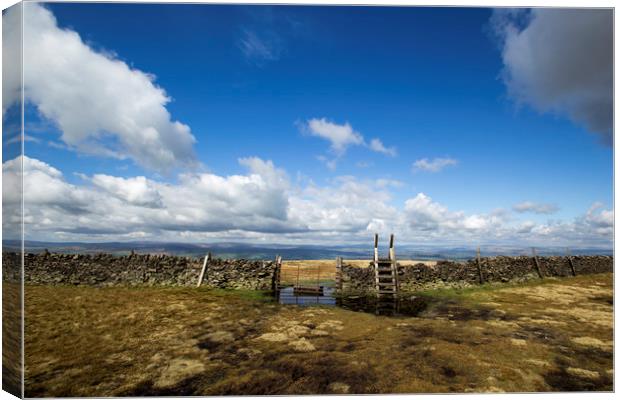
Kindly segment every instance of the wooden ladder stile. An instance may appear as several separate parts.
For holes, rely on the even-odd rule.
[[[378,261],[379,263],[378,250],[378,235],[379,234],[375,233],[374,238],[374,254],[373,258],[375,277],[375,287],[378,292],[379,289],[379,268]]]
[[[392,273],[394,276],[394,291],[398,293],[398,292],[400,288],[399,286],[400,282],[398,282],[398,265],[396,262],[396,253],[394,250],[394,236],[393,232],[390,236],[390,260],[392,267]]]
[[[391,234],[390,241],[389,257],[386,259],[380,259],[378,253],[378,234],[375,234],[374,260],[375,280],[375,288],[379,303],[384,299],[394,302],[398,292],[398,274],[394,248],[394,236]]]

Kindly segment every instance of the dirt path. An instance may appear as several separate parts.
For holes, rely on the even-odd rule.
[[[418,317],[393,318],[326,307],[301,308],[274,304],[252,292],[230,292],[188,288],[134,288],[26,287],[26,396],[191,395],[361,393],[395,393],[612,390],[613,274],[603,274],[549,280],[518,287],[483,287],[459,291],[447,290],[430,293],[433,299],[428,309]]]

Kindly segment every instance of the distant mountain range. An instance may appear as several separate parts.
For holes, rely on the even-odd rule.
[[[340,256],[346,259],[371,259],[373,252],[372,244],[366,245],[299,245],[265,244],[258,245],[243,243],[213,243],[209,244],[160,242],[106,242],[102,243],[25,241],[25,248],[27,252],[35,253],[42,252],[46,249],[51,252],[72,254],[79,253],[85,254],[108,253],[119,255],[129,254],[133,251],[140,254],[165,254],[185,256],[202,256],[208,252],[219,258],[271,259],[278,255],[290,260],[311,259],[330,259]],[[432,260],[444,259],[457,260],[474,258],[477,250],[473,247],[425,246],[414,246],[402,245],[396,247],[397,257],[401,259]],[[482,256],[506,255],[510,256],[531,254],[531,248],[514,246],[490,245],[481,247]],[[572,255],[588,255],[592,254],[613,255],[613,249],[583,247],[570,249]],[[566,255],[566,247],[542,247],[537,249],[538,255]],[[21,247],[19,241],[5,240],[3,244],[3,251],[18,251]],[[379,252],[386,253],[387,249],[381,247]]]

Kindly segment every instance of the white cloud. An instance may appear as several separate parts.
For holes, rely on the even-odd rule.
[[[376,186],[380,188],[385,188],[389,187],[400,188],[404,186],[405,184],[401,181],[393,179],[381,178],[380,178],[375,181]]]
[[[2,14],[2,33],[3,37],[2,44],[3,61],[2,62],[2,109],[3,117],[6,110],[12,105],[21,101],[21,67],[20,57],[22,40],[21,39],[21,28],[22,4],[17,4],[6,10],[6,14]]]
[[[331,158],[323,155],[319,155],[318,157],[317,155],[317,159],[325,164],[328,169],[333,171],[336,169],[339,157]]]
[[[146,232],[156,236],[163,231],[180,233],[184,231],[211,232],[239,229],[258,232],[292,232],[304,229],[287,222],[288,202],[287,191],[289,183],[285,173],[274,166],[272,162],[254,158],[239,159],[240,163],[248,168],[247,175],[233,175],[225,177],[207,173],[193,173],[180,175],[176,184],[167,184],[142,177],[124,178],[98,174],[90,178],[83,176],[93,186],[79,186],[68,183],[60,171],[45,163],[35,159],[24,157],[24,186],[25,218],[29,234],[49,237],[59,233],[88,237],[95,235],[111,235],[115,237],[136,232]],[[20,157],[3,163],[3,184],[13,187],[20,182]],[[16,210],[20,200],[19,191],[3,190],[4,211],[8,213]],[[9,224],[19,216],[4,214],[4,220]]]
[[[76,186],[68,184],[63,180],[61,171],[41,161],[27,157],[23,157],[23,192],[30,195],[24,198],[25,207],[51,206],[71,211],[78,211],[86,206],[91,199],[89,193]],[[3,183],[10,187],[20,187],[21,169],[22,157],[20,156],[3,164]],[[3,191],[3,201],[10,205],[19,204],[21,200],[21,193],[11,190]]]
[[[536,242],[548,245],[559,244],[563,245],[574,243],[581,246],[588,245],[598,245],[602,243],[610,246],[613,242],[613,232],[614,214],[613,210],[604,209],[601,203],[596,202],[582,215],[577,217],[572,221],[550,221],[545,224],[536,225],[528,235]]]
[[[518,102],[527,103],[539,111],[566,114],[571,120],[585,125],[590,131],[599,133],[605,142],[612,143],[613,106],[613,9],[576,9],[536,8],[529,11],[517,11],[509,9],[496,10],[491,21],[502,42],[502,57],[504,65],[504,80],[510,93]]]
[[[371,182],[362,182],[352,177],[339,177],[333,181],[331,185],[320,187],[312,184],[291,195],[290,200],[290,217],[300,225],[308,227],[310,231],[334,232],[346,232],[350,235],[358,234],[365,231],[367,226],[374,220],[396,221],[398,217],[398,210],[389,204],[391,197],[387,191]]]
[[[265,37],[260,37],[256,31],[246,29],[243,32],[242,37],[239,42],[239,46],[245,57],[258,63],[277,60],[280,55],[280,47],[278,44],[277,36],[271,35],[273,36],[269,39]]]
[[[435,158],[430,161],[427,157],[422,159],[416,160],[413,164],[413,172],[417,171],[438,172],[445,168],[445,167],[457,165],[458,163],[457,159],[447,158]]]
[[[156,208],[162,207],[162,201],[161,196],[150,180],[147,180],[144,176],[140,176],[131,178],[123,178],[100,174],[97,174],[92,177],[92,183],[112,195],[130,204],[147,207]]]
[[[420,192],[415,198],[409,199],[405,202],[405,210],[409,224],[412,227],[416,230],[426,231],[437,230],[441,224],[445,224],[449,218],[449,213],[447,208],[437,203],[433,202],[431,198]]]
[[[329,141],[330,143],[330,148],[335,154],[340,155],[344,153],[349,146],[354,145],[363,145],[364,141],[363,136],[358,132],[354,130],[348,122],[342,125],[337,124],[327,120],[324,118],[318,119],[314,118],[307,121],[307,130],[310,135],[320,137]]]
[[[406,220],[412,232],[430,232],[434,235],[463,236],[464,237],[472,233],[480,233],[487,232],[493,228],[498,228],[506,222],[504,215],[499,213],[494,213],[482,215],[477,214],[467,215],[463,212],[454,212],[439,203],[435,202],[428,196],[423,193],[419,193],[416,197],[406,200],[404,209]]]
[[[395,157],[397,154],[396,148],[392,147],[386,148],[380,139],[375,138],[370,141],[369,148],[373,151],[381,153],[390,156]]]
[[[614,214],[613,210],[604,210],[602,203],[597,202],[592,205],[584,216],[578,222],[602,234],[613,234],[614,218]]]
[[[532,221],[525,221],[518,225],[516,232],[519,234],[525,234],[529,233],[536,227],[536,223]]]
[[[364,146],[375,152],[394,157],[398,154],[395,147],[386,147],[379,138],[373,138],[368,145],[362,134],[354,130],[349,123],[339,124],[332,122],[324,118],[319,119],[313,118],[300,125],[300,130],[314,136],[320,137],[330,142],[330,151],[336,155],[332,158],[321,155],[318,157],[320,161],[324,162],[329,169],[334,170],[340,157],[342,157],[350,146]]]
[[[513,206],[513,210],[519,213],[526,213],[528,212],[538,214],[553,214],[559,210],[558,206],[554,204],[542,203],[537,203],[529,201],[524,201]]]
[[[175,183],[167,183],[142,177],[118,177],[99,174],[91,177],[81,174],[84,184],[68,183],[61,171],[42,161],[24,157],[25,224],[29,240],[116,240],[137,238],[155,240],[210,240],[319,243],[346,243],[365,242],[374,231],[384,235],[394,232],[404,243],[457,243],[461,244],[500,241],[513,245],[526,244],[610,244],[613,237],[613,212],[596,203],[580,216],[571,221],[549,221],[543,224],[513,219],[513,214],[501,209],[483,213],[468,213],[452,210],[421,192],[399,204],[395,204],[391,189],[400,186],[400,182],[385,178],[363,181],[351,176],[340,176],[322,187],[308,180],[292,185],[287,174],[271,162],[255,157],[239,159],[239,163],[248,169],[245,174],[222,176],[211,173],[188,173],[179,175]],[[19,225],[19,190],[3,190],[3,228],[10,228]],[[3,184],[5,188],[19,187],[21,157],[3,163]]]
[[[125,63],[106,53],[97,52],[88,46],[75,31],[59,28],[55,18],[49,10],[37,3],[24,3],[24,89],[27,100],[35,104],[41,114],[56,124],[62,132],[62,140],[73,149],[84,153],[121,158],[130,158],[142,166],[159,171],[166,171],[178,165],[190,165],[196,162],[193,149],[195,139],[187,125],[172,120],[166,106],[170,99],[164,90],[155,84],[152,75],[130,67]],[[20,16],[11,8],[4,17],[5,40],[11,41],[20,32],[15,28],[20,26],[15,21]],[[2,95],[12,101],[10,91]]]

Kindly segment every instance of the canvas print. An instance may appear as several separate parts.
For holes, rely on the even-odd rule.
[[[2,389],[18,397],[77,397],[473,393],[614,391],[613,24],[613,8],[545,8],[227,4],[27,2],[11,5],[2,12]]]

